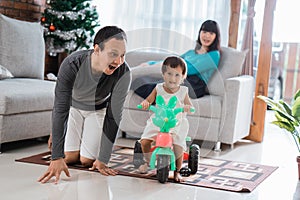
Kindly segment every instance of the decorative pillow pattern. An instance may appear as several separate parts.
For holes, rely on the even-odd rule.
[[[8,68],[15,77],[22,77],[43,79],[44,75],[45,49],[45,45],[43,37],[43,29],[40,23],[34,22],[29,22],[13,19],[0,14],[0,64]]]
[[[235,77],[239,75],[240,75],[247,51],[239,51],[233,48],[227,47],[222,47],[221,50],[221,57],[218,69],[213,75],[210,80],[208,84],[208,89],[210,94],[217,95],[223,95],[225,91],[223,90],[225,89],[224,85],[224,81],[229,78]]]
[[[0,80],[8,78],[12,78],[13,76],[9,70],[4,67],[0,65]]]

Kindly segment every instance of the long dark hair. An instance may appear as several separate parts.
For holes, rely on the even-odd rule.
[[[202,44],[200,40],[200,32],[203,31],[212,32],[216,34],[216,37],[214,41],[208,48],[208,52],[211,51],[215,50],[219,50],[220,52],[220,31],[219,26],[216,21],[210,20],[205,20],[207,21],[203,22],[199,30],[198,35],[196,42],[196,45],[195,50],[197,50],[201,48]]]

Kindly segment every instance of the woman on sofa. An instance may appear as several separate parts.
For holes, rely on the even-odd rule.
[[[217,68],[220,60],[220,31],[217,22],[211,20],[207,20],[203,22],[200,28],[196,42],[196,45],[194,49],[189,50],[181,56],[187,63],[188,72],[186,80],[184,84],[189,87],[189,96],[192,98],[198,98],[204,96],[207,92],[206,86],[211,77]],[[154,80],[150,77],[142,77],[137,80],[140,83],[145,83],[135,90],[137,94],[145,99],[151,92],[155,86],[157,82],[160,82],[160,80]],[[159,66],[161,65],[161,61],[151,61],[147,63],[151,65],[157,64]]]

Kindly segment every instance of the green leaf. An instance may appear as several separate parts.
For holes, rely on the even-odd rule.
[[[288,114],[291,115],[292,115],[292,111],[290,106],[285,102],[283,100],[279,100],[279,102],[283,107]]]
[[[294,95],[294,100],[296,100],[299,96],[300,98],[300,89],[298,89],[298,90]]]
[[[275,110],[276,114],[285,119],[285,120],[282,121],[287,121],[291,123],[292,123],[296,122],[293,116],[289,115],[285,110]]]
[[[276,111],[275,115],[278,120],[279,118],[279,121],[284,121],[288,122],[292,124],[298,124],[298,123],[294,117],[290,114],[290,109],[288,105],[282,101],[281,101],[278,103],[272,99],[269,99],[271,98],[265,96],[259,95],[258,98],[261,99],[267,103],[270,107],[270,109]]]
[[[275,111],[275,116],[278,122],[279,121],[283,121],[288,123],[290,121],[284,117],[281,116],[279,112]]]
[[[281,128],[286,130],[291,133],[293,133],[295,131],[295,127],[289,123],[288,122],[280,121],[272,121],[274,122],[270,122],[275,125],[276,125]]]
[[[300,117],[300,97],[297,97],[292,106],[292,114],[298,121],[299,123]]]
[[[270,98],[265,96],[260,95],[256,97],[264,101],[269,105],[272,110],[285,110],[282,106],[282,105]]]

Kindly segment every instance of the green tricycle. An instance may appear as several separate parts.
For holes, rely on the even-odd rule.
[[[173,150],[173,141],[171,133],[169,132],[171,128],[175,127],[178,121],[176,115],[184,111],[184,108],[175,108],[177,101],[177,97],[175,96],[171,97],[167,105],[162,96],[158,95],[156,98],[156,106],[150,106],[149,109],[155,113],[155,115],[152,120],[154,124],[160,128],[160,130],[157,134],[156,139],[155,146],[152,150],[150,161],[150,169],[155,169],[155,165],[157,169],[156,177],[160,183],[164,183],[168,180],[169,170],[173,171],[176,170],[175,157]],[[197,172],[198,168],[198,162],[200,155],[200,148],[197,144],[189,145],[189,153],[185,152],[184,158],[188,158],[188,167],[180,169],[180,174],[183,176],[188,176]],[[143,155],[141,145],[138,141],[135,144],[134,150],[133,165],[137,168],[144,163]],[[191,108],[191,112],[195,112],[195,108]],[[140,109],[142,109],[141,105],[136,106]]]

